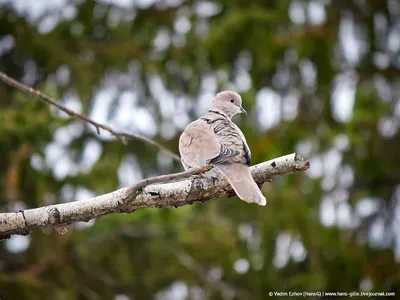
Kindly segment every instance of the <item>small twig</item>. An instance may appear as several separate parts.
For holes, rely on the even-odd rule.
[[[0,71],[0,79],[4,81],[8,85],[16,88],[24,92],[31,94],[35,96],[40,100],[56,107],[70,116],[76,118],[85,122],[93,126],[96,130],[97,134],[100,134],[100,128],[108,132],[122,142],[124,142],[126,138],[137,139],[149,144],[163,151],[170,156],[176,160],[180,162],[180,157],[159,143],[147,137],[137,134],[128,133],[124,132],[119,132],[111,128],[110,126],[96,122],[84,115],[77,113],[61,104],[60,102],[41,92],[25,85],[8,76],[4,73]]]
[[[187,178],[193,175],[197,175],[205,172],[210,170],[213,166],[211,165],[207,165],[196,168],[190,170],[177,173],[170,174],[147,178],[140,181],[133,186],[134,189],[137,190],[144,188],[146,186],[157,183],[168,182],[185,178]]]
[[[200,174],[205,172],[211,169],[213,165],[206,165],[186,171],[170,174],[147,178],[140,181],[131,187],[128,188],[127,192],[130,196],[126,198],[126,202],[129,203],[129,200],[134,199],[138,193],[140,193],[144,187],[157,183],[163,183],[190,177],[191,176]]]

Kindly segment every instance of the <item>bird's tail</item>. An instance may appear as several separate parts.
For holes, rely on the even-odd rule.
[[[253,179],[249,169],[247,165],[239,164],[222,164],[220,165],[214,165],[217,170],[221,172],[227,179],[238,196],[241,199],[249,203],[255,203],[262,206],[265,206],[267,202],[261,191]]]

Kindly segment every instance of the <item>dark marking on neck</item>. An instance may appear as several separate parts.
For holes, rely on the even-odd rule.
[[[216,121],[223,120],[222,118],[210,119],[202,117],[202,118],[199,119],[206,121],[208,124],[212,124],[216,122]]]
[[[227,118],[227,116],[220,112],[214,110],[210,110],[207,112],[211,112],[219,115],[225,117],[223,118]]]

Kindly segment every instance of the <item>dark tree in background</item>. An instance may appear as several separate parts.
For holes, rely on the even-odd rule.
[[[146,135],[177,152],[179,134],[189,122],[205,112],[213,96],[220,90],[231,89],[241,93],[248,116],[235,119],[243,130],[253,154],[253,164],[296,151],[310,159],[311,168],[305,173],[284,177],[262,187],[269,203],[265,208],[247,204],[236,198],[216,200],[175,209],[145,209],[134,213],[108,216],[92,222],[74,224],[67,234],[61,235],[53,230],[37,230],[26,236],[13,236],[0,244],[0,299],[265,299],[270,291],[390,291],[400,293],[400,2],[395,0],[292,0],[217,0],[202,1],[188,0],[14,1],[0,0],[0,70],[20,81],[53,96],[70,108],[117,129]],[[182,167],[168,156],[143,142],[131,140],[125,146],[103,131],[99,136],[93,128],[64,114],[32,97],[0,83],[0,210],[4,212],[84,199],[129,185],[145,177],[179,171]]]

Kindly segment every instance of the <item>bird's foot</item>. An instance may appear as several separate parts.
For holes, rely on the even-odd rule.
[[[191,178],[196,179],[200,179],[204,178],[203,174],[198,174],[196,175],[192,175]]]

